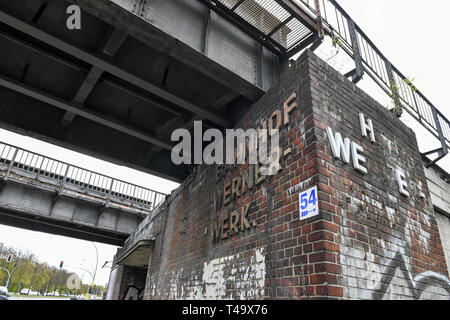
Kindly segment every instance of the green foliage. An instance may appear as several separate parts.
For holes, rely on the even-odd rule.
[[[343,48],[343,45],[340,40],[337,36],[333,36],[332,41],[332,45],[337,48],[336,52],[330,57],[327,59],[327,63],[328,62],[332,59],[336,57],[339,53],[341,48]]]
[[[411,80],[407,78],[403,79],[408,86],[409,86],[414,93],[415,91],[416,93],[417,89],[413,83],[414,79]]]
[[[69,289],[67,286],[67,278],[74,273],[40,262],[34,254],[28,252],[26,253],[11,247],[7,247],[0,242],[0,266],[8,270],[11,274],[11,276],[8,288],[11,293],[18,293],[24,288],[39,292],[43,294],[53,292],[57,290],[60,294],[68,293],[78,295],[88,293],[89,285],[85,284],[81,284],[79,289]],[[9,274],[0,269],[0,286],[5,285]],[[8,254],[13,254],[13,260],[9,263],[6,261]],[[106,290],[101,286],[95,286],[98,292]]]
[[[395,81],[391,81],[390,84],[391,89],[391,93],[389,93],[390,98],[394,101],[394,105],[393,112],[402,111],[402,105],[400,102],[400,97],[399,88]],[[411,80],[407,78],[404,78],[403,81],[411,88],[412,92],[416,92],[418,90],[417,89],[413,83],[414,79]]]
[[[402,105],[401,105],[399,97],[400,97],[399,92],[399,90],[397,85],[394,80],[390,82],[391,89],[391,93],[389,93],[390,98],[394,101],[394,106],[393,110],[394,112],[401,111],[402,109]]]
[[[333,46],[341,48],[343,48],[343,46],[340,40],[337,36],[333,36]]]

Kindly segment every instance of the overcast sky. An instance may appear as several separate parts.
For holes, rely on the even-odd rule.
[[[413,83],[446,117],[450,118],[449,94],[450,86],[450,48],[447,31],[450,27],[448,16],[450,9],[450,0],[431,0],[426,2],[406,0],[340,0],[339,2],[392,63],[410,79],[414,79]],[[83,278],[83,282],[87,283],[91,281],[88,273],[67,266],[81,267],[92,270],[96,262],[95,249],[91,242],[13,228],[0,225],[0,241],[10,246],[35,253],[41,261],[57,266],[62,259],[68,270],[75,271]],[[83,155],[26,137],[0,130],[0,141],[8,143],[95,171],[162,192],[170,193],[178,184]],[[106,285],[109,275],[110,268],[100,269],[105,261],[111,261],[116,251],[117,247],[96,243],[99,253],[99,266],[96,283]],[[436,140],[412,121],[405,119],[406,123],[417,132],[421,152],[427,151],[439,146]],[[365,79],[359,85],[384,105],[389,104],[389,99]],[[351,66],[344,56],[339,55],[328,62],[341,72],[347,72]],[[325,60],[333,55],[334,48],[324,45],[316,51]],[[450,173],[450,155],[438,163]]]

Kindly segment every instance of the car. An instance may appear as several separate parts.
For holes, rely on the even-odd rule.
[[[30,291],[30,289],[23,289],[20,291],[20,295],[29,295]]]
[[[7,288],[3,286],[0,286],[0,300],[9,300],[10,296]]]

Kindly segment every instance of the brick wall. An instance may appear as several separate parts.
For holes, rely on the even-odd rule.
[[[322,216],[331,223],[334,229],[335,242],[338,246],[336,252],[336,261],[340,266],[339,284],[344,288],[342,296],[346,298],[389,299],[417,298],[429,296],[433,291],[433,298],[449,297],[449,281],[443,276],[448,274],[436,220],[416,140],[415,134],[389,112],[318,58],[311,57],[310,62],[312,95],[314,107],[320,181],[319,188],[323,191],[322,208],[328,212]],[[327,126],[356,142],[364,148],[368,173],[364,176],[333,157],[325,130]],[[359,124],[359,112],[374,121],[375,143],[362,136]],[[405,171],[408,187],[409,197],[400,194],[395,172],[398,167]]]
[[[308,50],[297,61],[275,86],[242,117],[236,128],[261,128],[265,123],[280,124],[281,147],[284,155],[281,162],[282,169],[274,176],[263,178],[247,165],[233,167],[201,166],[175,191],[157,212],[142,223],[156,240],[146,279],[144,299],[253,299],[340,298],[359,299],[449,297],[450,291],[446,263],[414,134],[389,112]],[[352,166],[334,158],[326,132],[327,127],[359,144],[365,151],[367,174],[358,173]],[[299,192],[318,185],[320,215],[303,221],[299,219]],[[359,121],[359,112],[373,121],[376,143],[362,137]],[[410,197],[401,196],[395,174],[397,167],[405,170]]]
[[[114,299],[119,300],[141,300],[143,296],[143,292],[147,273],[145,269],[135,267],[125,266],[119,266],[116,280],[120,279],[116,285],[115,291],[117,295]]]

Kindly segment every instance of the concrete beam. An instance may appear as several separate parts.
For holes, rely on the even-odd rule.
[[[71,184],[65,184],[61,185],[60,181],[42,176],[36,177],[34,173],[14,168],[10,174],[8,180],[4,179],[4,186],[0,193],[0,223],[16,227],[37,231],[46,232],[87,240],[95,241],[122,246],[125,240],[149,213],[149,209],[128,202],[113,195],[109,197],[101,215],[99,217],[99,207],[105,204],[106,195],[91,190]],[[5,165],[1,165],[3,170]],[[3,173],[0,178],[4,177]]]
[[[19,211],[12,211],[0,210],[0,224],[12,226],[13,227],[25,229],[33,231],[42,232],[90,241],[93,241],[118,246],[122,246],[127,237],[127,235],[120,236],[113,233],[99,231],[98,229],[87,227],[74,227],[74,225],[67,222],[54,220],[47,218],[43,218],[35,219],[22,213]]]
[[[140,240],[130,249],[125,252],[125,255],[121,256],[116,255],[114,259],[114,265],[121,265],[137,267],[147,267],[149,263],[150,258],[153,251],[155,240]]]

